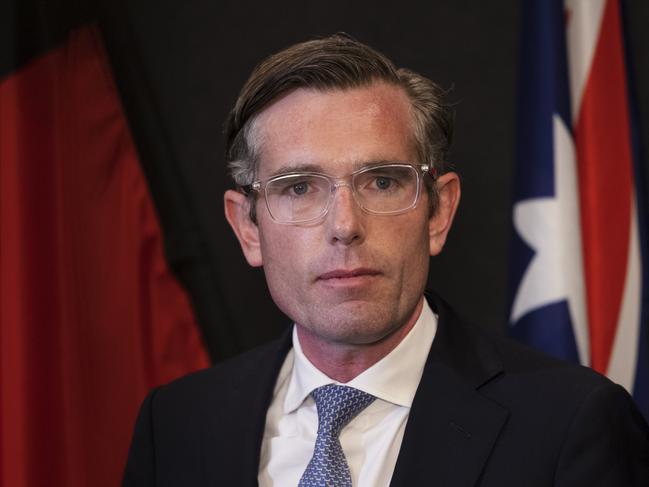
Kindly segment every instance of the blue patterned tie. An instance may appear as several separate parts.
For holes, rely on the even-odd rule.
[[[316,389],[310,393],[316,403],[319,422],[317,436],[313,455],[297,487],[352,487],[351,475],[339,439],[340,432],[349,422],[373,401],[375,397],[362,391],[346,386],[330,384]]]

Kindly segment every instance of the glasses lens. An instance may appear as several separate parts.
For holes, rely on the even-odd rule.
[[[317,175],[302,174],[281,176],[267,182],[265,189],[265,195],[268,209],[272,217],[277,221],[283,223],[292,223],[312,220],[323,214],[326,208],[330,192],[330,184],[327,178]]]
[[[404,211],[414,206],[417,200],[419,191],[419,180],[417,170],[411,166],[395,164],[370,168],[355,175],[353,182],[356,195],[362,207],[369,212],[389,214]]]

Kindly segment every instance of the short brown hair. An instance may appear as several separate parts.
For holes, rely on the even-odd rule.
[[[453,113],[444,102],[445,92],[437,85],[425,77],[404,68],[397,68],[386,56],[345,34],[336,34],[325,38],[313,40],[294,45],[269,57],[256,66],[240,93],[235,105],[228,117],[225,125],[226,145],[226,161],[237,186],[242,187],[254,182],[257,170],[259,148],[252,134],[255,118],[270,104],[281,96],[299,88],[308,88],[320,90],[347,89],[367,86],[376,82],[385,82],[402,88],[410,99],[413,116],[413,136],[421,163],[430,165],[439,174],[445,171],[447,153],[451,142],[453,123]],[[431,212],[436,207],[437,195],[433,185],[427,184],[431,198]],[[251,216],[254,220],[254,205],[251,205]]]

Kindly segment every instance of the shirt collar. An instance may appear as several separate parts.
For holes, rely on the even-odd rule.
[[[368,393],[382,400],[402,406],[410,407],[422,375],[424,367],[437,327],[437,318],[424,298],[422,310],[414,326],[402,341],[386,356],[353,379],[345,384]],[[338,382],[330,378],[314,366],[303,353],[295,327],[292,336],[294,361],[287,393],[284,404],[284,413],[288,414],[298,408],[314,389],[329,384]]]

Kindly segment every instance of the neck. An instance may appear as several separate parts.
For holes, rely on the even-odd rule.
[[[298,336],[303,353],[313,365],[330,378],[342,383],[348,382],[369,368],[391,352],[407,335],[413,327],[420,315],[423,307],[424,298],[422,297],[410,317],[404,324],[388,335],[375,342],[367,344],[351,344],[329,341],[325,340],[298,324],[296,326]]]

